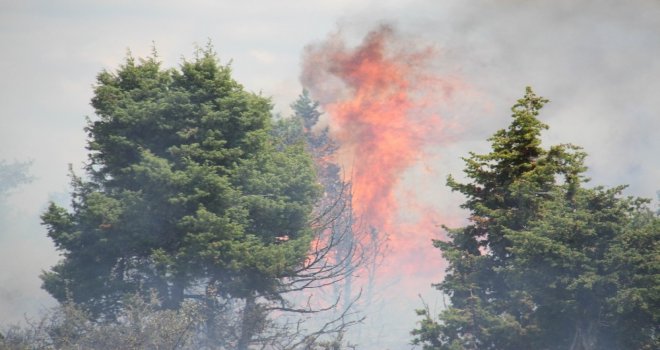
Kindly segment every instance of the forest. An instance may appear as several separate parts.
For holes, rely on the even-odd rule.
[[[381,259],[389,254],[386,235],[374,226],[366,228],[360,223],[389,198],[377,197],[366,205],[364,187],[371,183],[381,186],[378,172],[352,178],[343,172],[338,149],[344,141],[320,121],[327,112],[307,89],[291,105],[293,115],[282,117],[273,113],[271,99],[248,91],[232,77],[231,65],[221,64],[210,45],[174,68],[164,68],[156,53],[144,59],[128,55],[119,68],[98,73],[91,102],[96,114],[87,120],[87,158],[83,175],[70,170],[71,202],[67,207],[51,202],[41,216],[43,228],[61,255],[61,260],[41,274],[42,287],[60,304],[25,325],[5,326],[0,332],[0,349],[361,349],[361,342],[349,336],[369,319],[364,310],[372,300],[373,279],[360,286],[355,280],[376,274]],[[437,312],[418,299],[417,323],[409,325],[409,344],[422,349],[660,349],[660,211],[647,199],[623,195],[625,185],[609,188],[587,182],[584,150],[574,144],[542,145],[543,107],[549,102],[528,87],[511,108],[511,124],[491,134],[489,153],[468,153],[461,177],[449,176],[445,184],[465,199],[461,207],[468,215],[463,227],[439,227],[447,236],[427,243],[446,263],[431,268],[445,271],[444,280],[427,280],[448,300],[445,308]],[[30,179],[29,164],[1,162],[0,167],[0,196]]]

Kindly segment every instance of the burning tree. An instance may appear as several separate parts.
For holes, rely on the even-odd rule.
[[[321,124],[329,126],[329,135],[338,148],[332,155],[332,162],[340,167],[351,187],[353,237],[363,246],[368,259],[351,285],[361,284],[365,289],[365,300],[361,303],[368,316],[362,340],[385,346],[387,342],[405,337],[405,330],[398,338],[393,332],[381,338],[367,333],[376,332],[396,317],[383,317],[384,313],[397,314],[397,306],[418,288],[410,285],[426,283],[425,274],[433,274],[436,269],[429,261],[434,260],[441,264],[441,259],[424,253],[427,243],[434,235],[437,210],[418,201],[419,187],[412,188],[405,177],[416,172],[416,167],[429,160],[433,152],[430,148],[450,141],[443,130],[449,125],[439,111],[446,111],[455,94],[466,86],[452,76],[441,76],[438,68],[433,64],[439,53],[432,45],[427,45],[418,38],[406,37],[391,26],[382,25],[368,33],[358,45],[350,47],[340,31],[331,35],[326,40],[307,46],[303,60],[302,83],[319,102],[325,114]],[[325,128],[317,127],[317,132],[324,132]]]
[[[322,239],[328,242],[332,242],[333,250],[331,254],[334,264],[343,266],[346,271],[354,272],[357,267],[363,268],[369,257],[353,226],[355,220],[352,203],[352,186],[342,175],[340,166],[336,163],[335,158],[339,145],[330,135],[329,126],[318,128],[319,118],[323,113],[319,110],[320,103],[311,99],[306,88],[299,97],[291,106],[294,112],[293,122],[301,126],[300,131],[303,139],[315,161],[317,175],[323,190],[322,198],[317,205],[320,210],[319,217],[328,217],[333,218],[322,231]],[[342,300],[344,309],[351,305],[354,298],[352,287],[353,274],[349,272],[341,283],[333,284],[335,297]]]
[[[468,197],[462,207],[471,211],[469,226],[448,230],[449,241],[434,241],[449,264],[446,278],[436,286],[451,299],[451,305],[435,320],[427,309],[418,311],[424,318],[413,332],[416,343],[427,349],[650,349],[659,347],[660,298],[657,290],[660,267],[658,261],[660,233],[660,218],[646,206],[647,200],[619,197],[624,187],[587,189],[582,186],[585,154],[573,145],[559,145],[546,149],[541,147],[540,132],[548,127],[537,119],[540,110],[548,101],[527,88],[525,96],[514,105],[511,125],[490,137],[492,152],[481,155],[471,153],[466,160],[465,172],[470,182],[461,184],[449,176],[448,185]]]

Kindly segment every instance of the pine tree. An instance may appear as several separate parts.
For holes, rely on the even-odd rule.
[[[345,275],[340,283],[333,284],[335,291],[334,299],[342,301],[341,309],[345,309],[351,306],[355,297],[352,287],[353,277],[351,272],[362,262],[360,243],[355,235],[352,227],[353,223],[351,184],[342,178],[341,169],[334,158],[339,147],[336,141],[331,137],[329,126],[319,127],[319,120],[322,115],[319,102],[312,99],[307,90],[303,89],[297,100],[290,105],[294,113],[290,122],[300,125],[301,138],[314,159],[318,179],[325,194],[318,204],[329,219],[326,219],[324,238],[332,244],[332,264],[339,266],[341,270],[345,271]],[[342,312],[346,310],[338,310]]]
[[[513,120],[508,129],[499,130],[489,139],[493,151],[484,155],[470,154],[470,158],[465,158],[466,166],[465,173],[472,183],[462,184],[449,177],[448,182],[449,187],[464,194],[468,198],[461,208],[469,209],[471,224],[465,228],[448,230],[450,242],[436,241],[435,246],[440,248],[449,263],[448,273],[444,281],[436,286],[451,297],[452,307],[445,312],[444,333],[447,337],[446,343],[461,343],[464,349],[526,348],[521,339],[529,306],[521,296],[515,295],[505,277],[506,268],[511,258],[509,250],[511,243],[505,235],[507,229],[520,229],[535,217],[542,194],[550,190],[555,182],[555,174],[568,174],[569,165],[576,167],[568,158],[566,166],[560,166],[559,158],[566,155],[571,146],[557,146],[547,150],[541,147],[540,133],[548,127],[536,118],[547,99],[536,96],[529,87],[524,97],[512,107]],[[578,166],[570,176],[581,170]]]
[[[603,349],[605,328],[595,333],[592,328],[599,322],[593,312],[608,313],[606,306],[617,293],[611,290],[628,290],[633,283],[618,282],[617,289],[608,284],[610,293],[598,293],[594,280],[606,280],[611,273],[623,276],[635,270],[600,261],[613,251],[628,229],[633,217],[648,217],[640,205],[635,206],[614,196],[619,191],[586,190],[582,188],[585,154],[573,145],[560,145],[545,149],[541,147],[540,132],[548,127],[535,118],[547,100],[537,96],[528,88],[524,97],[514,105],[511,125],[490,138],[492,151],[484,155],[471,154],[466,160],[465,172],[470,182],[462,185],[450,177],[447,185],[466,196],[467,201],[461,206],[471,212],[469,226],[448,230],[449,241],[434,241],[449,264],[445,280],[435,286],[450,297],[451,305],[435,321],[425,309],[418,312],[423,318],[420,328],[413,331],[416,343],[424,345],[425,349],[552,349],[556,348],[591,349],[590,344],[598,344]],[[646,313],[646,342],[654,332],[649,322],[658,316]],[[648,274],[657,276],[657,266],[637,275],[648,284]],[[609,320],[623,327],[628,321],[611,313]],[[649,239],[651,228],[656,223],[634,232]],[[653,304],[653,293],[648,290],[640,305]],[[593,298],[590,308],[580,300]],[[579,258],[575,250],[591,252]],[[598,205],[594,198],[610,198]],[[636,249],[637,253],[649,258],[649,254]],[[628,259],[619,254],[616,259]],[[604,272],[606,264],[611,272]]]
[[[73,199],[71,212],[52,203],[41,219],[64,259],[42,276],[44,288],[59,301],[71,300],[82,305],[97,317],[113,317],[121,307],[123,298],[136,292],[148,296],[149,290],[155,289],[166,307],[177,309],[186,298],[252,300],[256,298],[279,299],[279,285],[304,262],[312,236],[307,222],[318,193],[312,160],[301,145],[284,146],[270,134],[271,104],[267,98],[247,92],[231,76],[231,67],[220,65],[211,48],[199,52],[194,60],[182,62],[180,69],[162,69],[156,56],[139,61],[131,57],[115,72],[99,73],[92,104],[98,117],[87,126],[89,157],[85,178],[72,175]]]
[[[620,197],[624,186],[608,189],[599,188],[589,189],[580,188],[571,193],[565,186],[557,186],[539,210],[542,214],[524,229],[508,231],[507,237],[512,243],[511,253],[514,257],[508,269],[508,276],[515,288],[527,294],[535,307],[529,318],[535,329],[528,343],[532,348],[543,349],[561,348],[574,350],[611,349],[651,349],[659,346],[660,295],[657,282],[660,277],[660,265],[657,261],[660,220],[647,206],[648,200]]]

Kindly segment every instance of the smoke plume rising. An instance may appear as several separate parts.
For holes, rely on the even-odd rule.
[[[339,143],[340,148],[335,159],[343,169],[345,177],[352,183],[354,211],[358,220],[358,231],[372,231],[380,233],[376,239],[383,240],[386,234],[388,240],[383,269],[392,273],[401,273],[408,269],[420,269],[427,265],[438,271],[438,264],[418,264],[424,257],[423,251],[430,251],[439,264],[439,255],[430,248],[430,238],[437,238],[439,213],[415,201],[415,195],[402,195],[402,182],[405,173],[429,156],[428,148],[447,142],[445,130],[452,125],[439,113],[437,106],[450,103],[457,91],[465,88],[459,79],[439,76],[431,67],[431,63],[439,58],[435,47],[419,45],[399,34],[390,26],[382,25],[366,35],[363,41],[355,48],[347,47],[339,32],[321,43],[307,47],[303,62],[302,83],[323,106],[332,137]],[[396,265],[398,271],[390,271]]]

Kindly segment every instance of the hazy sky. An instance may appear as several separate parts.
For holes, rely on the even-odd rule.
[[[32,313],[53,301],[39,289],[38,273],[56,262],[57,256],[37,218],[49,199],[60,200],[68,190],[67,163],[78,169],[85,157],[85,116],[94,117],[89,103],[96,74],[102,69],[115,69],[129,48],[136,57],[148,54],[154,41],[165,66],[177,66],[182,56],[191,56],[195,46],[211,40],[224,63],[233,60],[234,77],[249,89],[273,97],[277,111],[288,114],[288,106],[300,91],[299,68],[303,48],[340,29],[349,42],[356,42],[378,23],[391,23],[408,37],[436,46],[440,53],[437,65],[439,72],[460,76],[476,92],[452,116],[462,124],[452,145],[441,151],[440,177],[461,171],[460,157],[468,150],[486,151],[485,138],[509,122],[509,108],[529,84],[551,101],[540,118],[552,128],[545,134],[546,143],[571,142],[583,146],[590,155],[587,161],[593,183],[605,185],[630,184],[629,193],[653,198],[660,182],[660,0],[452,1],[432,0],[326,1],[256,1],[252,0],[164,1],[36,1],[0,0],[0,160],[33,160],[31,171],[36,180],[20,188],[8,200],[0,237],[0,324],[19,320],[25,312]]]

